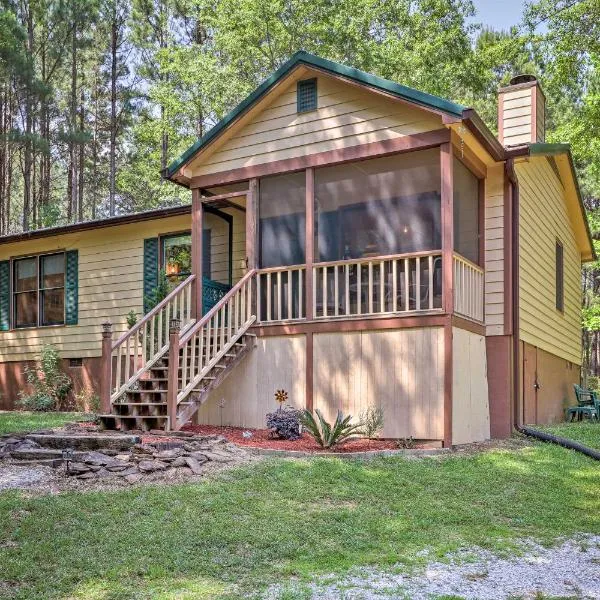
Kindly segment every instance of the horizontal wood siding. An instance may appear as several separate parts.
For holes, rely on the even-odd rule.
[[[441,118],[415,107],[409,106],[327,76],[319,76],[317,81],[318,93],[318,110],[306,113],[297,114],[296,93],[296,81],[290,82],[281,95],[224,143],[216,142],[214,147],[199,155],[186,170],[190,176],[204,175],[327,151],[400,137],[442,128]]]
[[[145,222],[141,224],[130,224],[14,243],[0,246],[0,261],[15,256],[71,249],[79,251],[79,317],[77,325],[16,330],[0,332],[0,362],[30,360],[34,359],[43,345],[49,343],[56,344],[64,358],[92,357],[101,355],[101,323],[109,319],[114,324],[115,338],[126,329],[126,315],[131,309],[142,314],[143,284],[143,240],[147,238],[163,234],[190,230],[191,218],[188,214]],[[215,230],[211,237],[212,269],[220,281],[227,282],[227,247],[228,225],[223,219],[207,213],[205,226]]]
[[[400,438],[409,437],[441,440],[443,436],[443,406],[444,386],[443,365],[444,339],[443,328],[430,328],[319,334],[314,334],[314,407],[320,409],[329,419],[333,419],[338,409],[357,418],[361,412],[371,406],[380,406],[385,410],[383,437]]]
[[[499,128],[501,128],[503,133],[503,145],[507,146],[525,143],[534,141],[532,138],[532,94],[531,86],[510,91],[502,92],[503,104],[503,111],[499,118]]]
[[[519,286],[520,292],[520,338],[528,343],[576,364],[581,364],[581,332],[580,321],[581,299],[581,255],[576,243],[575,236],[565,202],[565,191],[545,156],[517,162],[516,169],[520,184],[520,230],[519,234],[520,260]],[[555,246],[557,239],[564,245],[564,314],[555,309]]]
[[[203,424],[218,425],[228,425],[253,428],[265,428],[265,414],[277,409],[278,405],[274,398],[275,391],[282,388],[288,392],[288,404],[300,408],[304,408],[305,396],[305,366],[306,344],[304,335],[269,337],[259,338],[256,346],[235,368],[223,383],[211,393],[207,401],[197,413],[196,422]]]
[[[452,420],[452,444],[462,444],[481,441],[490,438],[490,421],[487,374],[486,345],[485,337],[459,328],[453,327],[452,333],[453,343]]]
[[[504,331],[504,175],[503,164],[488,167],[485,189],[485,319],[487,335],[502,335]]]

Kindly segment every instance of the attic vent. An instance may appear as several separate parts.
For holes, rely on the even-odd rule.
[[[300,113],[316,110],[317,108],[317,78],[299,81],[297,82],[297,112]]]

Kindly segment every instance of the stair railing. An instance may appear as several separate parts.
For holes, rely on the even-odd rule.
[[[170,378],[168,386],[169,392],[168,407],[171,424],[171,429],[175,427],[177,405],[188,396],[208,373],[228,352],[248,330],[256,320],[254,308],[256,276],[256,270],[251,270],[204,316],[179,337],[179,344],[174,344],[169,353]],[[178,367],[181,359],[181,368]]]
[[[194,322],[192,315],[192,284],[195,279],[195,275],[191,275],[182,282],[130,329],[118,338],[112,345],[109,363],[105,368],[110,377],[110,402],[113,403],[162,357],[169,350],[169,324],[172,319],[180,320],[182,327],[182,331],[186,331]]]

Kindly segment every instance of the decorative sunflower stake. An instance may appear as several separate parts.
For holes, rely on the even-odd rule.
[[[288,394],[284,389],[280,389],[275,392],[275,399],[279,404],[279,409],[280,411],[283,405],[288,399]]]

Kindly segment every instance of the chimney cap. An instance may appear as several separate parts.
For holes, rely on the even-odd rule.
[[[510,86],[526,83],[530,83],[537,82],[537,77],[531,74],[520,74],[515,76],[510,79]]]

